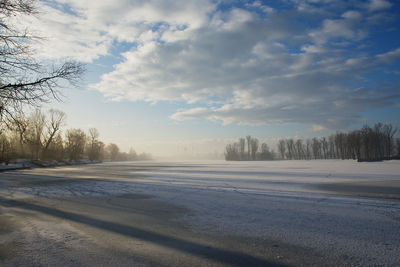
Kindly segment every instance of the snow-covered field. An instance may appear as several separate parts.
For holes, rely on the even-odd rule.
[[[308,161],[234,162],[217,161],[143,162],[109,163],[80,167],[66,167],[57,175],[74,178],[102,178],[102,181],[90,181],[83,183],[72,183],[48,185],[44,187],[30,187],[0,188],[0,196],[8,198],[25,198],[29,196],[39,196],[49,198],[59,198],[71,196],[100,196],[136,193],[150,195],[165,202],[185,207],[192,212],[177,219],[188,224],[193,231],[229,236],[237,236],[268,240],[310,249],[333,260],[343,259],[350,264],[400,266],[400,161],[392,161],[372,163],[358,163],[354,161],[326,160]],[[41,175],[54,171],[43,169]]]
[[[271,239],[313,249],[319,253],[340,258],[348,258],[352,262],[364,265],[372,264],[385,265],[400,265],[400,161],[394,161],[371,163],[358,163],[354,161],[328,161],[284,161],[262,162],[220,162],[186,163],[176,167],[141,172],[149,176],[141,181],[140,191],[153,194],[162,199],[183,205],[193,210],[193,214],[183,219],[188,222],[198,231],[213,232],[225,235],[241,235]],[[337,191],[325,191],[324,186],[338,183]],[[350,190],[358,185],[362,190]],[[346,185],[352,185],[348,191]]]

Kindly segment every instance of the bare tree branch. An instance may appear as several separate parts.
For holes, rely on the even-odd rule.
[[[17,17],[24,15],[37,15],[38,11],[35,5],[36,0],[0,0],[0,120],[1,126],[7,126],[6,120],[12,120],[17,112],[25,105],[39,107],[41,103],[48,102],[52,100],[60,100],[60,88],[64,85],[69,84],[73,86],[78,86],[85,70],[84,65],[71,61],[65,62],[59,66],[54,66],[49,69],[46,65],[39,62],[33,57],[35,52],[32,48],[32,44],[34,40],[42,38],[30,35],[28,30],[18,31],[16,25],[12,25],[10,18]]]

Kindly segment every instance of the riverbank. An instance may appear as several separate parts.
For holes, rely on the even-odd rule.
[[[0,164],[0,172],[4,171],[17,170],[36,168],[56,167],[69,166],[79,165],[86,164],[95,164],[102,163],[102,161],[96,160],[81,159],[79,160],[67,160],[59,161],[55,160],[47,161],[39,160],[17,159],[12,163],[6,164],[4,163]]]

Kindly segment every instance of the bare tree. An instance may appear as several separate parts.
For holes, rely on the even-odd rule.
[[[267,144],[266,143],[262,143],[261,147],[260,158],[262,160],[273,160],[274,156],[274,152],[269,150],[269,148]]]
[[[49,111],[50,115],[49,121],[46,122],[46,132],[47,132],[45,137],[43,151],[42,153],[45,157],[51,143],[56,135],[60,130],[61,128],[65,123],[66,118],[66,114],[59,110],[50,109],[52,110]]]
[[[296,149],[297,159],[303,159],[305,158],[304,147],[302,139],[298,139],[296,142],[295,147]]]
[[[248,149],[248,155],[247,159],[250,160],[251,150],[251,143],[250,145],[251,141],[251,136],[249,135],[247,136],[246,137]]]
[[[31,151],[31,157],[34,159],[39,159],[39,154],[42,149],[43,143],[43,133],[46,121],[46,117],[45,116],[40,109],[36,109],[30,116],[28,119],[27,140],[28,143]]]
[[[305,148],[306,159],[309,160],[311,159],[311,140],[309,139],[306,140],[306,146],[305,144],[306,150]]]
[[[225,157],[226,160],[240,160],[239,147],[240,145],[237,143],[232,143],[234,144],[229,144],[226,146]]]
[[[322,137],[321,142],[321,146],[323,153],[324,160],[325,159],[327,159],[328,147],[328,142],[326,137]]]
[[[86,142],[86,134],[80,129],[71,129],[67,131],[66,136],[66,149],[70,159],[72,160],[76,160],[82,158],[83,155]]]
[[[256,160],[256,155],[258,150],[259,144],[259,140],[256,138],[252,138],[250,139],[251,149],[251,158],[252,160]]]
[[[373,143],[372,142],[373,158],[375,159],[379,159],[383,157],[383,151],[382,147],[383,143],[383,132],[382,134],[383,128],[382,130],[383,126],[382,123],[376,123],[374,126],[372,133],[372,137]]]
[[[388,157],[392,156],[393,150],[393,138],[397,131],[397,128],[393,128],[392,124],[388,123],[390,124],[385,124],[383,128],[383,132],[384,138],[386,157]]]
[[[60,130],[52,139],[46,151],[45,156],[46,159],[60,160],[60,161],[64,159],[65,151],[64,142]]]
[[[19,147],[21,156],[24,156],[24,146],[26,143],[26,135],[28,127],[28,121],[26,117],[25,117],[23,113],[19,113],[19,114],[15,116],[14,121],[13,119],[12,127],[8,127],[11,128],[15,131],[15,132],[18,138]]]
[[[70,61],[65,62],[59,66],[54,66],[50,67],[37,61],[33,56],[35,52],[32,48],[32,42],[41,38],[30,35],[27,30],[21,32],[10,18],[17,18],[24,15],[34,15],[38,13],[35,6],[35,0],[2,0],[0,3],[0,118],[1,126],[9,126],[9,122],[13,120],[16,115],[16,111],[20,110],[23,105],[37,106],[52,99],[59,99],[60,94],[59,90],[61,82],[66,82],[75,86],[77,85],[84,70],[84,65]]]
[[[361,148],[361,141],[360,132],[358,131],[353,131],[347,134],[347,139],[348,155],[347,156],[353,159],[360,158]]]
[[[98,140],[99,136],[99,134],[98,130],[94,128],[90,128],[89,131],[89,139],[88,156],[90,160],[102,160],[103,158],[104,143]]]
[[[328,151],[329,157],[330,159],[334,159],[336,154],[335,149],[334,135],[332,135],[328,137],[328,149],[329,153]]]
[[[240,138],[239,141],[239,151],[241,160],[244,160],[245,158],[245,146],[246,140],[244,138]]]
[[[340,132],[337,132],[335,136],[335,140],[336,152],[336,158],[345,159],[345,134]]]
[[[281,157],[283,160],[285,157],[285,150],[286,152],[285,140],[281,139],[280,141],[279,139],[278,146],[278,150]]]
[[[291,137],[291,139],[286,140],[287,152],[288,150],[287,155],[288,159],[290,159],[290,160],[295,158],[295,148],[294,141]]]
[[[128,160],[137,160],[138,156],[135,150],[131,147],[128,154]]]
[[[0,134],[0,162],[4,162],[8,165],[10,159],[11,145],[5,133],[3,132],[1,133]]]
[[[400,138],[396,138],[396,143],[397,153],[396,153],[399,158],[400,156]]]
[[[363,155],[364,155],[363,159],[370,160],[370,149],[372,141],[371,142],[372,130],[368,125],[364,125],[362,129],[361,128],[361,133],[363,149]]]
[[[108,146],[107,144],[107,149],[110,155],[110,159],[113,161],[117,160],[119,152],[119,148],[116,144],[112,143],[111,142]]]
[[[311,145],[314,157],[314,159],[316,159],[320,158],[320,146],[321,146],[320,142],[318,138],[314,137],[312,140],[312,141]]]

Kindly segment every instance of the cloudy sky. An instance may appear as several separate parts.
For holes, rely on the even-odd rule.
[[[65,102],[51,105],[68,113],[68,127],[97,128],[105,141],[159,154],[161,150],[172,152],[187,151],[216,152],[228,141],[248,134],[268,140],[291,136],[320,136],[340,130],[351,130],[365,123],[388,122],[400,127],[400,5],[397,1],[381,0],[360,1],[356,0],[283,0],[279,1],[189,0],[152,0],[148,1],[108,0],[95,1],[85,0],[43,0],[39,4],[41,12],[37,18],[27,18],[30,30],[47,38],[36,45],[37,55],[43,59],[56,60],[71,59],[86,63],[88,71],[80,89],[64,90]]]

